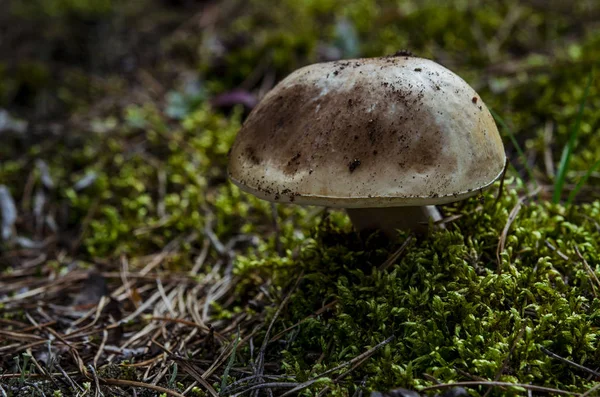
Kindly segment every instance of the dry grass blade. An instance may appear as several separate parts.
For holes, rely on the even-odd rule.
[[[515,349],[519,340],[521,339],[523,334],[525,330],[525,326],[524,324],[514,339],[509,352],[504,360],[502,365],[497,372],[495,378],[494,376],[494,381],[498,381],[507,367],[511,356],[512,356]],[[493,388],[491,387],[484,393],[483,397],[487,397]]]
[[[28,340],[31,341],[38,341],[45,340],[39,336],[35,335],[31,335],[23,333],[6,331],[0,330],[0,337],[7,339],[10,339],[22,341]]]
[[[80,374],[87,377],[88,375],[87,370],[78,350],[73,345],[66,341],[62,335],[52,329],[52,328],[48,327],[47,330],[68,348],[75,363],[77,364]]]
[[[585,397],[592,396],[594,392],[598,391],[600,388],[600,383],[599,383],[594,386],[581,395],[581,397]]]
[[[95,356],[94,355],[93,366],[96,367],[104,349],[108,337],[108,333],[106,329],[104,330],[103,331],[103,335],[101,343]]]
[[[580,251],[578,247],[575,245],[574,247],[577,254],[580,259],[584,265],[588,274],[593,282],[591,283],[594,296],[598,298],[597,288],[600,288],[600,281],[597,276],[595,272],[591,267],[587,261],[583,256]]]
[[[31,349],[27,349],[27,354],[29,355],[32,362],[43,377],[50,380],[56,387],[58,387],[58,383],[55,377],[39,363],[35,356],[32,353]]]
[[[73,390],[77,390],[81,392],[83,391],[83,390],[82,386],[81,386],[72,379],[71,375],[76,375],[76,373],[67,373],[61,366],[57,364],[56,367],[60,372],[61,374],[67,381],[72,388]]]
[[[497,265],[497,273],[501,275],[502,267],[501,254],[505,248],[506,239],[508,235],[509,230],[512,224],[516,218],[524,202],[531,197],[535,195],[539,192],[540,188],[538,187],[527,195],[520,198],[509,214],[507,221],[500,236],[498,245],[496,253]]]
[[[161,281],[160,282],[160,278],[156,278],[156,284],[162,300],[167,308],[172,317],[177,317],[177,314],[172,307],[170,300],[168,298],[164,288]]]
[[[527,384],[522,384],[506,382],[490,381],[467,381],[465,382],[459,382],[443,384],[439,384],[422,388],[420,391],[424,392],[429,391],[443,389],[458,387],[473,387],[480,386],[503,387],[515,387],[527,390],[564,395],[582,397],[581,393],[575,393],[568,391],[546,387]]]
[[[251,386],[243,391],[231,395],[234,396],[240,396],[246,393],[263,389],[289,388],[291,387],[293,388],[299,384],[295,382],[269,382],[267,383],[262,383],[255,385]]]
[[[207,376],[206,373],[202,374],[197,370],[193,364],[192,364],[186,359],[173,354],[170,350],[155,340],[152,340],[152,343],[159,347],[162,350],[169,355],[171,359],[179,364],[184,370],[186,372],[206,389],[211,396],[216,397],[220,396],[212,386],[206,379]]]
[[[379,266],[379,271],[383,271],[387,270],[390,266],[394,264],[406,249],[413,239],[413,236],[408,236],[406,240],[403,243],[388,259]]]
[[[226,367],[222,377],[221,384],[221,390],[225,389],[229,375],[229,373],[234,364],[237,347],[240,339],[240,332],[238,328],[238,335],[236,336],[228,364]]]
[[[264,375],[260,376],[256,375],[252,375],[239,379],[232,383],[221,390],[221,394],[229,393],[233,390],[239,391],[243,384],[247,383],[251,381],[259,379],[260,377],[265,378],[272,380],[277,380],[287,378],[286,376],[272,376]]]
[[[515,206],[511,211],[508,218],[507,223],[506,223],[499,239],[496,255],[497,259],[497,273],[500,274],[502,270],[502,266],[501,255],[505,248],[506,238],[507,238],[510,227],[516,218],[522,206],[523,202],[522,200],[519,200]]]
[[[229,356],[233,351],[233,343],[230,343],[222,352],[219,356],[204,373],[202,376],[204,380],[205,379],[212,375],[229,357]],[[256,329],[246,336],[239,342],[238,347],[242,346],[250,340],[258,330],[260,328],[256,328]]]
[[[89,364],[89,368],[93,378],[95,386],[95,392],[94,397],[97,397],[104,396],[100,389],[99,379],[95,370],[93,366]]]
[[[597,377],[600,377],[600,372],[598,372],[584,366],[567,359],[560,356],[555,353],[554,353],[542,346],[540,346],[540,350],[550,357],[551,357],[569,365],[579,369]]]
[[[395,335],[392,335],[385,340],[370,349],[350,360],[320,374],[314,378],[297,386],[283,394],[280,397],[288,396],[294,393],[312,385],[313,384],[326,376],[343,368],[357,364],[357,366],[365,361],[380,349],[395,339]],[[352,367],[348,372],[352,370],[357,367]],[[344,374],[337,378],[342,379]]]
[[[269,342],[273,342],[279,339],[293,329],[310,319],[320,315],[336,306],[338,302],[336,299],[322,307],[314,313],[306,317],[300,321],[289,327],[288,327],[271,338]]]
[[[171,322],[178,323],[197,328],[204,332],[208,333],[210,330],[207,326],[199,324],[195,322],[179,318],[156,317],[152,317],[151,319],[152,321],[156,321]],[[216,332],[213,331],[214,335],[224,340],[225,338],[221,335]]]
[[[269,343],[269,336],[274,325],[282,310],[287,304],[293,293],[297,288],[301,281],[303,277],[303,273],[302,271],[296,280],[293,286],[281,303],[278,308],[273,317],[268,327],[260,349],[258,355],[257,363],[255,365],[255,373],[260,376],[264,373],[264,358],[268,343]]]
[[[187,373],[195,380],[205,388],[210,395],[214,397],[218,397],[219,395],[209,382],[199,373],[195,367],[186,360],[182,358],[178,357],[174,360],[183,368],[183,370]]]
[[[0,299],[0,303],[4,304],[23,301],[29,298],[42,294],[46,293],[50,294],[64,288],[67,286],[87,277],[87,274],[81,274],[73,273],[69,275],[53,281],[52,283],[48,284],[17,294],[13,296],[7,297]]]
[[[141,382],[128,380],[116,379],[99,378],[100,381],[105,384],[118,386],[135,387],[148,389],[159,393],[163,393],[169,396],[178,397],[186,397],[181,394],[175,391],[159,386]],[[216,394],[215,397],[219,397]]]
[[[569,260],[569,257],[559,250],[551,243],[547,240],[545,241],[545,245],[553,251],[557,253],[563,260]]]

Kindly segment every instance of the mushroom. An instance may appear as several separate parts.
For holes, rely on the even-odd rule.
[[[294,72],[274,87],[251,112],[238,134],[230,152],[229,177],[241,189],[267,201],[345,208],[357,230],[379,229],[391,236],[398,228],[422,233],[428,229],[430,218],[436,221],[442,217],[434,206],[465,199],[487,188],[502,175],[506,160],[503,145],[493,118],[477,93],[459,76],[431,60],[405,55],[347,60],[309,65]]]

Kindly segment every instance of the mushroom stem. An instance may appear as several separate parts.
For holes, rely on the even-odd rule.
[[[410,230],[418,234],[423,234],[427,233],[429,225],[429,219],[432,218],[434,222],[438,221],[442,219],[441,215],[435,206],[405,206],[401,207],[375,208],[347,208],[346,210],[356,230],[360,232],[373,230],[381,230],[389,237],[395,237],[398,229],[403,230]]]

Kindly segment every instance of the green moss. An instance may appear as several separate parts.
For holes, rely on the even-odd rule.
[[[392,335],[396,336],[395,340],[361,367],[352,372],[337,389],[341,395],[352,394],[362,379],[366,379],[367,387],[378,390],[399,387],[415,388],[432,384],[422,376],[427,373],[442,382],[469,379],[467,375],[503,381],[535,384],[581,392],[592,385],[577,369],[553,360],[542,351],[542,347],[593,369],[599,364],[597,328],[600,324],[600,302],[597,297],[597,289],[575,251],[576,246],[589,263],[597,263],[599,234],[596,225],[599,213],[597,203],[578,208],[570,219],[562,207],[545,204],[525,204],[513,224],[502,256],[501,274],[497,273],[496,251],[499,236],[517,199],[514,191],[495,205],[492,194],[487,194],[483,208],[477,209],[479,201],[471,200],[461,212],[472,214],[450,225],[448,229],[411,244],[403,258],[386,271],[376,270],[390,255],[390,248],[375,244],[364,246],[351,235],[323,224],[310,238],[300,243],[299,259],[275,257],[267,252],[253,259],[238,257],[236,270],[242,278],[251,279],[262,271],[279,282],[275,284],[284,287],[292,277],[304,270],[304,280],[293,296],[276,332],[302,321],[296,330],[285,335],[283,368],[301,382],[353,358]],[[334,299],[336,303],[332,310],[302,322]],[[570,259],[566,260],[546,245],[549,241]],[[591,218],[583,222],[575,222],[584,212]]]
[[[174,92],[165,106],[153,104],[132,105],[108,114],[94,114],[86,128],[35,144],[22,137],[7,136],[0,147],[0,182],[20,201],[27,187],[42,192],[55,207],[67,208],[63,228],[84,233],[73,255],[84,259],[115,261],[122,253],[131,257],[131,269],[145,266],[141,258],[176,244],[177,252],[158,265],[164,270],[188,272],[209,230],[222,244],[233,243],[234,297],[211,305],[211,320],[224,324],[244,313],[249,322],[269,322],[293,282],[302,274],[301,282],[275,323],[270,338],[293,326],[267,347],[267,361],[279,364],[277,371],[303,382],[348,361],[391,336],[396,338],[338,382],[342,369],[311,385],[304,394],[315,395],[326,387],[335,395],[352,395],[359,387],[382,391],[398,387],[418,389],[435,383],[486,378],[583,392],[593,385],[585,372],[548,356],[544,349],[595,370],[600,364],[597,329],[600,325],[600,288],[594,276],[600,274],[600,201],[594,201],[598,178],[593,174],[580,204],[571,208],[547,203],[545,190],[522,205],[506,236],[503,251],[497,252],[502,233],[527,183],[511,172],[502,198],[495,202],[495,188],[484,194],[483,203],[476,199],[442,208],[446,215],[460,216],[443,230],[412,241],[399,259],[383,270],[377,270],[408,237],[403,233],[392,243],[374,235],[365,241],[357,238],[344,212],[294,206],[272,205],[241,192],[226,179],[227,154],[243,117],[239,109],[226,116],[211,109],[204,95],[235,88],[265,62],[278,79],[305,63],[321,60],[323,45],[375,57],[407,47],[419,55],[435,58],[468,79],[490,106],[508,121],[531,158],[541,185],[551,185],[552,177],[545,175],[542,157],[548,149],[557,159],[574,121],[588,72],[600,56],[600,33],[577,26],[589,11],[575,4],[568,15],[507,0],[477,8],[466,2],[355,0],[340,7],[339,2],[314,0],[270,2],[251,0],[240,16],[215,30],[228,50],[220,62],[200,61],[205,90],[196,96]],[[597,134],[600,127],[600,83],[596,77],[583,116],[580,137],[568,179],[571,184],[600,156]],[[90,77],[78,71],[66,71],[69,79],[57,94],[79,115],[89,103],[79,93]],[[33,62],[17,80],[34,88],[49,83],[44,66]],[[56,187],[45,189],[35,165],[39,158],[45,160]],[[212,249],[198,278],[199,282],[213,269],[221,255]],[[350,24],[357,43],[341,43],[340,25]],[[251,365],[249,346],[240,346],[235,363]],[[14,95],[14,81],[0,82],[0,99]],[[498,33],[517,9],[517,18],[505,37]],[[77,11],[73,2],[50,2],[64,7],[64,15]],[[521,395],[523,390],[497,390],[494,395]],[[19,211],[32,213],[32,202],[19,202]],[[118,94],[125,90],[121,79],[110,84]],[[47,263],[58,272],[67,270],[61,261]],[[549,146],[544,135],[550,125],[554,141]],[[263,328],[253,339],[256,347],[265,335]],[[5,318],[21,319],[23,313],[4,313]],[[35,237],[32,230],[19,228],[22,236]],[[129,367],[115,365],[108,370],[126,371]],[[485,394],[486,388],[475,388],[472,395]],[[95,17],[104,15],[101,1]],[[260,302],[247,303],[262,295]]]

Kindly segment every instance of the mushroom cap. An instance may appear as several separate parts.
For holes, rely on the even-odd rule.
[[[391,56],[313,64],[295,71],[273,88],[251,112],[238,134],[230,152],[229,175],[232,181],[243,190],[269,201],[351,208],[431,205],[457,201],[473,195],[488,187],[502,175],[506,159],[502,142],[493,118],[477,93],[459,76],[431,60],[408,56]]]

